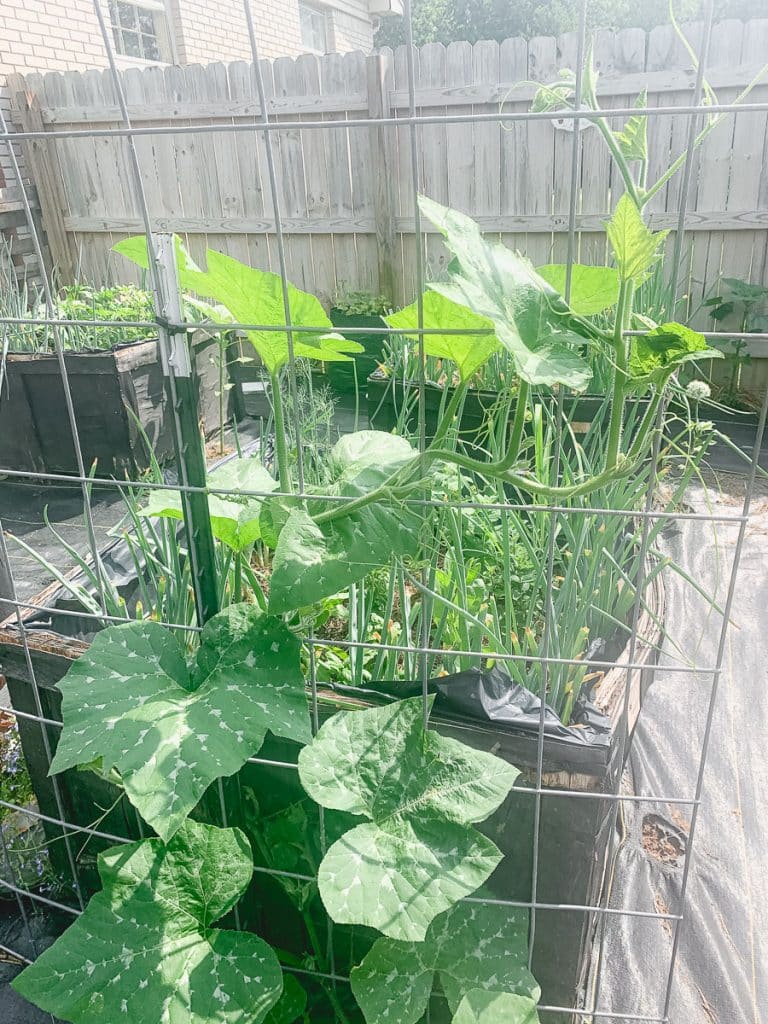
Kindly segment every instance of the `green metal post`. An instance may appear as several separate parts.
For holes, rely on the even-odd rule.
[[[183,515],[191,566],[197,619],[201,626],[219,610],[215,547],[211,527],[207,493],[203,490],[206,486],[206,468],[204,452],[198,421],[198,391],[190,349],[185,332],[174,331],[161,323],[159,329],[160,351],[171,408]],[[154,238],[156,248],[159,284],[162,292],[158,299],[166,321],[179,323],[182,319],[173,236],[169,234],[156,234]],[[184,488],[201,488],[190,491]]]

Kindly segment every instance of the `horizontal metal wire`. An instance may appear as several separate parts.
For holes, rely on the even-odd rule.
[[[689,666],[670,664],[610,661],[584,658],[564,658],[526,654],[519,654],[489,650],[474,650],[391,644],[381,641],[358,641],[303,637],[305,646],[370,650],[385,650],[398,653],[423,654],[488,659],[504,661],[608,669],[618,667],[625,671],[638,670],[652,672],[669,672],[699,676],[718,674],[722,669],[711,666]],[[18,600],[4,599],[6,603],[19,609],[25,608],[62,616],[118,624],[126,624],[144,620],[44,606]],[[193,625],[166,623],[157,623],[167,628],[184,630],[190,632],[201,632],[201,628]]]
[[[0,878],[0,886],[9,891],[64,912],[76,917],[80,916],[81,910],[59,902],[32,890],[22,888],[10,882],[3,878]]]
[[[610,793],[561,789],[549,787],[513,786],[512,792],[525,795],[541,795],[580,799],[589,799],[606,802],[629,803],[660,803],[687,806],[696,806],[701,800],[661,794],[638,794]],[[253,756],[246,759],[246,763],[289,770],[298,771],[297,763]],[[14,710],[10,712],[16,717],[46,725],[50,727],[63,728],[63,722],[42,717],[28,712]],[[5,805],[26,812],[24,807],[6,802]],[[473,726],[457,726],[471,732]]]
[[[680,915],[663,914],[653,911],[644,911],[629,909],[607,908],[593,905],[563,904],[554,904],[537,901],[523,901],[465,897],[462,902],[491,905],[517,909],[532,909],[563,913],[583,913],[607,915],[611,916],[671,921],[681,920]],[[253,865],[254,873],[306,882],[317,882],[317,876],[296,872],[284,871],[259,865]],[[18,887],[0,877],[0,884],[12,891],[34,898],[39,898],[51,905],[79,916],[83,912],[78,909],[50,900],[31,890]],[[70,832],[84,832],[89,831],[77,826],[67,825]],[[116,840],[121,844],[136,842],[138,840],[124,838]],[[92,831],[93,836],[102,837],[98,832]],[[55,822],[64,829],[63,823]]]
[[[643,1024],[669,1024],[669,1018],[622,1012],[604,1011],[589,1011],[576,1007],[567,1007],[549,1004],[541,1004],[536,1006],[537,1012],[575,1014],[582,1017],[597,1018],[601,1019],[606,1018],[643,1022]],[[291,965],[281,964],[282,969],[290,973],[310,977],[316,977],[339,983],[350,984],[350,978],[341,974],[319,972]]]
[[[569,1013],[584,1017],[596,1017],[600,1018],[609,1017],[624,1020],[642,1021],[648,1024],[668,1024],[668,1018],[642,1016],[634,1014],[609,1012],[605,1011],[592,1012],[573,1007],[565,1007],[549,1005],[538,1005],[536,1011],[551,1013]],[[349,977],[333,973],[321,972],[286,964],[281,964],[281,969],[286,972],[312,978],[317,978],[343,984],[350,984]],[[0,950],[26,964],[34,962],[19,952],[0,943]]]
[[[346,495],[307,492],[288,492],[277,490],[226,489],[212,485],[204,488],[174,483],[123,481],[111,478],[95,477],[81,477],[74,474],[62,474],[0,467],[0,474],[16,479],[77,484],[83,482],[94,486],[132,492],[141,491],[168,491],[271,499],[284,497],[299,500],[343,504],[352,500]],[[646,509],[633,510],[596,506],[574,506],[525,502],[483,502],[460,499],[450,500],[450,508],[474,510],[490,510],[506,512],[566,513],[576,515],[599,516],[641,521],[646,520],[687,520],[716,523],[738,523],[749,520],[749,516]],[[446,508],[445,499],[407,498],[398,499],[398,505],[420,507]]]
[[[270,333],[286,333],[326,334],[336,329],[327,325],[262,324],[243,321],[207,321],[203,322],[180,320],[176,321],[161,321],[163,326],[175,332],[194,332],[200,330],[212,333],[224,333],[236,330],[249,330]],[[62,319],[0,316],[0,324],[16,325],[96,328],[155,329],[161,324],[156,320],[118,320]],[[344,326],[343,333],[348,334],[405,336],[410,337],[440,335],[480,337],[494,334],[494,328],[412,327],[405,328],[391,327],[364,327]],[[707,339],[742,339],[768,342],[768,332],[696,331]],[[624,329],[621,336],[640,337],[650,333],[650,329]]]
[[[60,139],[127,137],[212,134],[254,132],[286,132],[360,128],[401,127],[428,125],[474,124],[574,120],[593,122],[620,117],[659,117],[706,113],[711,115],[733,113],[756,113],[768,111],[768,101],[718,104],[694,104],[675,106],[661,105],[657,107],[618,107],[596,111],[582,108],[578,110],[538,111],[525,110],[513,111],[501,109],[485,113],[470,113],[420,114],[384,117],[358,117],[317,121],[302,121],[280,120],[238,123],[163,125],[136,127],[121,126],[112,128],[60,129],[29,131],[0,131],[0,138],[9,141],[49,141]]]

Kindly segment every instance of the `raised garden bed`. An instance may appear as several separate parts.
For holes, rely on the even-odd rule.
[[[412,403],[407,423],[410,429],[417,429],[418,414],[417,399],[419,384],[415,381],[406,381],[375,372],[367,379],[367,406],[369,422],[373,429],[389,431],[397,426],[399,413],[408,394]],[[460,425],[461,432],[468,435],[477,433],[484,425],[500,397],[499,392],[477,389],[468,391],[464,401]],[[584,434],[605,405],[606,397],[598,395],[568,396],[564,402],[564,410],[574,434]],[[439,420],[445,389],[428,381],[425,385],[425,413],[427,441],[433,436]],[[647,406],[647,399],[643,398],[627,404],[627,417],[634,405]],[[453,389],[449,387],[445,401],[453,395]]]
[[[71,391],[85,470],[96,460],[99,475],[132,475],[147,468],[151,460],[142,432],[160,462],[170,458],[173,453],[171,410],[159,356],[158,340],[152,339],[113,347],[107,350],[67,352],[64,357]],[[77,464],[58,359],[53,353],[7,353],[6,378],[0,398],[0,468],[48,473],[77,473]],[[195,367],[199,383],[199,416],[207,434],[218,427],[218,368],[216,364],[216,341],[201,333],[194,335]]]
[[[548,717],[543,747],[544,788],[600,795],[618,793],[625,755],[648,687],[661,638],[664,600],[660,577],[655,577],[647,598],[648,609],[641,614],[634,660],[642,669],[626,670],[630,647],[626,646],[593,689],[595,733],[586,741],[583,726],[559,727]],[[494,897],[525,902],[531,899],[535,797],[523,788],[535,786],[539,723],[530,720],[517,727],[471,718],[442,703],[431,717],[435,728],[481,750],[492,751],[522,769],[524,779],[482,828],[506,855],[489,884]],[[542,796],[537,900],[540,904],[588,906],[597,903],[604,878],[613,802],[559,793]],[[586,977],[596,914],[542,909],[537,912],[536,947],[533,969],[542,986],[544,1003],[573,1006]],[[288,768],[249,764],[224,785],[229,823],[248,829],[247,792],[252,791],[265,815],[294,803],[304,796],[295,772]],[[56,685],[88,644],[36,625],[30,618],[27,636],[45,718],[60,720],[60,693]],[[114,801],[118,792],[91,773],[72,770],[58,776],[66,821],[90,827]],[[290,949],[294,932],[290,919],[290,903],[260,875],[245,900],[244,917],[258,922],[260,933]],[[19,730],[40,811],[57,820],[59,814],[40,730],[45,727],[54,750],[60,730],[20,717]],[[35,715],[35,701],[23,645],[17,629],[8,622],[0,628],[0,669],[6,676],[14,709]],[[364,690],[321,688],[319,696],[322,719],[343,708],[364,708],[385,699]],[[105,832],[139,838],[137,819],[127,803],[118,804],[97,826]],[[259,756],[277,761],[296,762],[297,747],[270,737]],[[46,824],[51,853],[63,874],[67,869],[62,842],[50,842],[62,833],[55,824]],[[83,862],[85,885],[89,884],[93,854],[110,843],[95,839],[88,843],[88,856]],[[218,798],[211,796],[210,815],[218,814]],[[49,587],[43,603],[55,605]],[[284,901],[276,915],[272,901]]]

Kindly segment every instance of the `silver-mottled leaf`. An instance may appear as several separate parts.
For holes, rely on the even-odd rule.
[[[537,1000],[540,995],[539,986],[527,967],[529,914],[525,910],[494,905],[462,902],[433,920],[423,942],[406,942],[383,938],[378,939],[360,965],[351,971],[352,990],[369,1024],[416,1024],[424,1014],[437,975],[450,1008],[454,1013],[465,994],[475,989],[512,992]]]
[[[238,830],[187,822],[167,846],[155,838],[111,848],[99,856],[99,870],[103,887],[72,926],[12,983],[19,993],[44,1010],[75,1024],[178,1024],[260,1024],[282,991],[282,974],[276,955],[263,940],[252,934],[211,928],[243,894],[252,876],[251,852],[246,837]]]
[[[434,917],[483,884],[502,857],[494,843],[469,826],[493,813],[507,795],[519,772],[505,761],[424,729],[422,700],[418,697],[381,708],[338,713],[322,727],[312,744],[300,751],[299,774],[306,792],[323,806],[366,817],[369,821],[352,829],[333,844],[321,864],[318,881],[321,897],[331,917],[339,923],[369,924],[395,939],[421,940]]]
[[[161,624],[145,621],[111,627],[97,634],[93,643],[61,681],[64,726],[50,772],[54,773],[101,759],[103,771],[118,770],[130,801],[165,840],[172,836],[214,780],[234,774],[260,747],[267,731],[305,744],[311,739],[309,715],[301,669],[299,641],[278,618],[261,615],[252,605],[234,605],[211,619],[204,628],[194,668],[190,673],[177,639]]]

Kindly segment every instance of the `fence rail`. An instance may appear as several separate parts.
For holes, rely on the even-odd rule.
[[[296,123],[275,133],[280,207],[290,279],[330,301],[337,289],[382,291],[398,302],[413,300],[416,262],[408,128],[390,123],[407,112],[407,54],[403,47],[368,57],[358,53],[262,61],[269,118]],[[493,114],[526,112],[537,82],[548,81],[575,62],[577,38],[575,33],[558,37],[423,46],[415,52],[417,115],[491,115],[491,119],[418,125],[420,189],[476,217],[483,226],[539,264],[565,258],[571,133],[558,119],[537,121],[493,120]],[[252,64],[238,63],[128,70],[122,76],[134,127],[189,126],[189,132],[135,137],[154,227],[186,235],[194,256],[210,245],[262,268],[277,270],[274,205],[268,188],[263,134],[257,130],[261,115]],[[697,153],[686,227],[689,231],[681,286],[694,310],[723,274],[764,281],[768,267],[768,178],[762,173],[768,159],[768,110],[730,114]],[[54,261],[63,276],[81,276],[95,281],[124,279],[131,273],[109,253],[112,243],[144,228],[132,189],[126,138],[109,136],[26,140],[27,164],[36,183]],[[593,51],[603,105],[625,109],[646,88],[649,108],[689,105],[697,76],[690,57],[671,25],[647,32],[633,29],[597,32]],[[15,76],[9,81],[14,123],[22,131],[114,128],[121,117],[110,73],[96,72]],[[576,225],[582,262],[605,260],[604,222],[622,189],[597,130],[584,126]],[[768,20],[723,22],[713,35],[707,77],[722,103],[730,103],[755,76],[768,49]],[[685,146],[688,114],[648,117],[652,181]],[[674,178],[652,201],[652,227],[676,229],[680,181]],[[427,274],[438,275],[447,260],[441,239],[431,232],[426,239]],[[303,131],[299,125],[370,117],[387,119],[386,123]],[[195,126],[233,126],[206,139]],[[694,47],[700,43],[700,25],[685,28]],[[760,86],[749,99],[767,101],[768,86]]]

